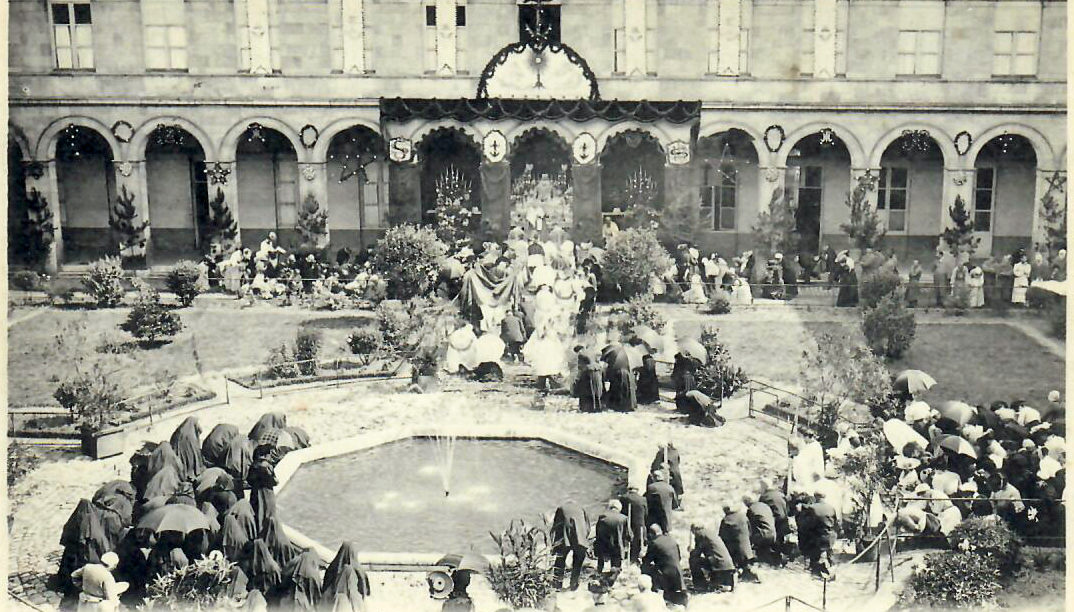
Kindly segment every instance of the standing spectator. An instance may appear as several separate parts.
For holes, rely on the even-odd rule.
[[[998,293],[997,306],[1004,309],[1010,305],[1014,288],[1014,275],[1011,255],[1004,256],[997,268],[997,289]]]
[[[619,500],[613,499],[608,502],[606,511],[597,519],[594,552],[597,559],[597,573],[602,575],[605,562],[608,561],[616,575],[621,568],[624,556],[628,552],[627,547],[631,535],[628,526],[628,518],[621,513],[622,505]]]
[[[955,264],[954,258],[940,246],[936,251],[936,259],[933,270],[933,280],[935,291],[935,296],[936,306],[941,307],[944,305],[944,299],[948,291],[948,287],[950,276],[954,268]]]
[[[639,564],[641,557],[641,547],[645,539],[645,528],[647,524],[647,503],[645,499],[639,492],[636,486],[631,485],[627,487],[627,492],[620,499],[624,511],[628,519],[629,543],[629,558],[632,563]]]
[[[969,301],[970,308],[979,308],[985,306],[984,275],[983,270],[979,267],[974,267],[970,272],[966,283],[970,290]]]
[[[676,502],[676,494],[674,490],[666,481],[666,474],[662,471],[658,471],[652,474],[653,480],[647,487],[645,496],[647,504],[647,519],[650,524],[658,525],[666,532],[670,531],[670,518]]]
[[[584,510],[578,505],[572,501],[568,501],[556,510],[553,520],[551,532],[552,542],[551,548],[555,558],[553,566],[553,580],[558,589],[562,586],[567,556],[572,555],[572,565],[570,579],[570,590],[576,590],[579,586],[581,570],[584,564],[587,552],[586,542],[589,531],[589,520]]]
[[[505,316],[501,324],[501,338],[504,342],[507,349],[506,353],[513,361],[517,361],[521,360],[521,350],[527,339],[524,323],[516,310],[512,309]]]
[[[986,307],[995,307],[998,297],[997,286],[997,267],[1000,262],[991,254],[980,266],[983,273],[984,295],[984,302]]]
[[[905,300],[909,308],[916,308],[919,300],[920,292],[920,281],[923,271],[918,260],[914,259],[912,263],[908,275],[908,281],[905,293]]]
[[[1027,292],[1029,285],[1032,269],[1024,253],[1019,253],[1018,263],[1012,267],[1013,281],[1013,286],[1011,296],[1011,303],[1016,304],[1025,305]]]
[[[651,472],[654,474],[658,471],[662,470],[669,475],[669,483],[674,490],[676,495],[676,503],[674,507],[677,509],[681,506],[681,499],[684,493],[683,482],[680,469],[681,456],[676,447],[670,441],[660,443],[655,457],[651,465]]]

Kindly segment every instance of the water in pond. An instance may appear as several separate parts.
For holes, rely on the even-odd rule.
[[[278,509],[284,522],[334,550],[344,540],[352,540],[365,551],[441,553],[475,551],[493,553],[497,550],[488,533],[504,529],[512,519],[525,518],[529,524],[570,498],[587,508],[593,521],[608,498],[623,489],[627,473],[624,469],[542,441],[461,439],[455,440],[450,495],[445,496],[441,476],[441,463],[435,439],[415,438],[305,464],[296,472],[278,497]]]

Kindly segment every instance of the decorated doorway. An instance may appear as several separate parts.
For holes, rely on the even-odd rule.
[[[458,199],[460,206],[480,208],[480,152],[476,144],[462,131],[454,128],[440,128],[427,135],[418,146],[419,158],[422,162],[421,179],[421,223],[434,223],[437,203]]]
[[[515,141],[510,158],[511,178],[511,200],[510,223],[513,228],[518,228],[529,238],[544,240],[569,233],[574,224],[573,193],[571,182],[569,145],[554,133],[543,129],[532,129],[523,134]]]
[[[608,140],[601,155],[602,212],[606,223],[615,223],[619,228],[645,224],[654,219],[655,211],[663,206],[664,200],[664,176],[665,156],[658,141],[649,133],[639,130],[629,130],[614,136]]]

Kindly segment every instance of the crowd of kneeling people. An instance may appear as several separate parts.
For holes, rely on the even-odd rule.
[[[277,484],[273,467],[288,450],[309,446],[309,436],[299,427],[289,427],[283,414],[265,413],[246,436],[230,424],[217,424],[201,442],[201,430],[196,417],[188,417],[165,442],[146,445],[131,457],[131,481],[116,480],[103,485],[91,498],[81,500],[63,528],[60,543],[64,546],[55,585],[65,593],[65,601],[78,609],[115,610],[121,603],[133,606],[142,602],[155,580],[205,557],[233,562],[225,597],[251,611],[272,608],[311,610],[322,606],[334,610],[360,610],[370,591],[369,579],[357,560],[357,546],[345,541],[326,568],[315,550],[301,548],[289,540],[276,513],[273,487]],[[209,527],[190,530],[167,530],[172,524],[152,522],[153,514],[168,513],[167,507],[179,504],[199,509]]]
[[[561,589],[567,573],[567,556],[571,557],[569,589],[578,589],[587,555],[596,559],[596,576],[589,589],[598,593],[612,585],[626,563],[639,566],[668,604],[686,605],[688,597],[680,544],[671,533],[672,515],[681,508],[684,493],[679,452],[671,442],[662,444],[654,460],[644,493],[632,485],[623,496],[611,499],[594,524],[583,507],[570,501],[557,508],[552,523],[552,551],[554,555],[554,584]],[[785,494],[783,487],[764,479],[756,490],[723,505],[723,516],[716,528],[698,522],[690,526],[692,540],[687,565],[694,593],[733,591],[738,580],[762,582],[755,565],[759,562],[782,568],[798,555],[802,555],[815,575],[833,581],[832,548],[837,536],[838,522],[836,510],[825,498],[824,492]]]

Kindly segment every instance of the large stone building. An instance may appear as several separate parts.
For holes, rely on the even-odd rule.
[[[353,0],[11,0],[9,7],[11,232],[21,223],[22,194],[34,188],[46,197],[58,221],[52,265],[82,264],[116,249],[108,222],[117,194],[132,194],[141,218],[150,221],[148,262],[159,265],[203,252],[209,202],[219,190],[239,223],[242,244],[254,245],[270,231],[293,233],[298,209],[311,197],[328,211],[331,245],[362,247],[391,222],[428,220],[437,177],[451,166],[465,177],[491,231],[506,231],[512,179],[530,165],[536,173],[563,171],[574,186],[576,233],[599,237],[601,216],[623,208],[630,179],[649,182],[661,203],[687,213],[695,242],[725,254],[749,247],[754,219],[784,188],[795,199],[803,249],[843,241],[847,193],[858,176],[876,181],[868,199],[883,212],[891,246],[903,256],[927,258],[956,195],[970,206],[986,251],[1001,252],[1028,245],[1040,234],[1037,210],[1046,191],[1065,199],[1066,131],[1066,3],[1054,1],[966,0]]]

